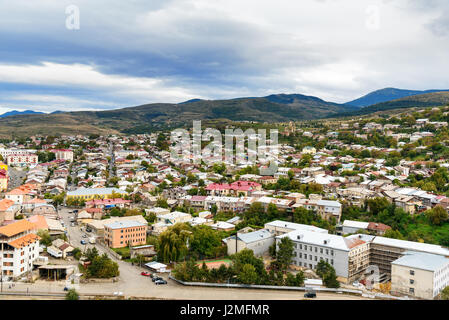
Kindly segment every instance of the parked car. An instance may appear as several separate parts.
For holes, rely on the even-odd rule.
[[[155,283],[157,285],[167,284],[167,281],[162,279],[158,280],[156,280]]]
[[[159,280],[164,280],[160,277],[154,277],[153,276],[152,281],[155,282]]]
[[[64,287],[64,291],[68,291],[69,290],[68,287]]]
[[[92,230],[88,228],[86,228],[86,232],[91,232]]]
[[[152,274],[149,272],[141,272],[142,277],[143,276],[152,277]]]
[[[316,292],[314,291],[308,291],[310,292],[306,292],[304,295],[305,298],[316,298]]]
[[[81,240],[81,244],[84,245],[87,243],[85,240]]]

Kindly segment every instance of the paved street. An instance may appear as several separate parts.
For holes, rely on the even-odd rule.
[[[9,180],[8,185],[8,190],[11,190],[20,186],[21,184],[22,186],[23,181],[26,176],[26,172],[27,171],[19,169],[10,167],[8,169]]]

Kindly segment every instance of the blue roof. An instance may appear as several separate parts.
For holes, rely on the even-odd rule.
[[[105,227],[112,229],[119,229],[124,228],[139,227],[146,226],[146,225],[137,221],[132,221],[119,221],[113,222],[109,224],[105,224]]]

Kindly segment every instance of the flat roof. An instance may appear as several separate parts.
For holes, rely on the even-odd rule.
[[[137,221],[132,220],[130,221],[118,221],[103,225],[106,227],[112,229],[119,229],[124,228],[139,227],[146,226],[146,225],[142,223]]]
[[[402,266],[430,271],[437,271],[449,264],[449,259],[441,255],[418,252],[408,251],[401,257],[392,262],[392,264]]]

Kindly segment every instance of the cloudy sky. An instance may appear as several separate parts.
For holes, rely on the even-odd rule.
[[[346,102],[374,90],[386,87],[414,89],[449,89],[449,2],[445,0],[227,0],[35,0],[0,0],[0,111],[30,109],[47,112],[58,110],[97,110],[123,107],[155,102],[179,102],[194,98],[217,99],[250,96],[262,96],[274,93],[299,93],[317,96],[329,101]]]

